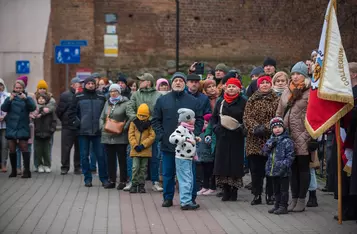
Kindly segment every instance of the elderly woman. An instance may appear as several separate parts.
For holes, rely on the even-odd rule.
[[[291,185],[292,201],[288,208],[288,211],[301,212],[305,210],[305,198],[309,187],[310,179],[310,152],[311,152],[317,149],[315,142],[310,140],[311,138],[304,125],[306,112],[309,96],[311,80],[308,77],[308,67],[301,61],[294,65],[291,71],[291,81],[288,89],[283,92],[276,114],[284,119],[284,125],[288,128],[295,146],[295,159],[292,165]]]
[[[258,78],[257,83],[258,89],[249,99],[244,114],[244,123],[248,133],[246,141],[246,154],[248,158],[252,180],[252,191],[254,198],[250,205],[257,205],[262,203],[261,196],[263,188],[263,183],[265,175],[265,166],[267,159],[262,152],[262,148],[266,142],[270,137],[271,132],[269,122],[274,116],[279,102],[279,98],[276,93],[272,89],[272,82],[270,76],[265,75]],[[266,190],[266,203],[273,206],[273,191],[271,178],[267,177]]]
[[[278,72],[274,75],[272,80],[273,88],[273,89],[278,96],[282,96],[280,95],[288,88],[288,84],[289,78],[287,74],[285,72],[281,71],[279,72]]]
[[[227,200],[236,201],[237,199],[237,194],[241,179],[244,175],[244,135],[243,116],[246,100],[240,94],[242,86],[239,80],[235,78],[229,78],[225,85],[225,90],[223,98],[218,101],[215,107],[211,121],[213,128],[213,130],[217,137],[216,146],[214,169],[213,175],[216,176],[217,185],[223,188],[223,194],[222,201],[229,201]]]
[[[127,173],[126,156],[128,141],[128,131],[129,123],[128,118],[126,114],[126,110],[128,102],[128,98],[121,95],[121,87],[117,84],[112,84],[109,88],[110,97],[105,104],[101,114],[100,121],[100,126],[102,130],[101,143],[105,145],[105,148],[107,153],[108,171],[110,183],[104,186],[107,189],[115,188],[117,175],[116,171],[117,159],[118,157],[120,172],[120,181],[117,189],[122,190],[126,186],[127,178]],[[115,121],[123,126],[122,132],[115,132],[110,129],[108,125],[107,121]]]
[[[28,140],[31,136],[30,131],[30,120],[29,116],[30,112],[36,110],[36,105],[31,97],[29,97],[25,91],[25,85],[23,81],[17,80],[14,86],[14,90],[9,97],[7,97],[1,107],[1,110],[7,113],[5,120],[6,124],[6,134],[5,136],[8,141],[10,154],[9,152],[12,171],[9,177],[17,177],[17,171],[16,166],[17,162],[16,147],[18,145],[22,153],[23,159],[24,169],[23,173],[22,178],[31,178],[30,165],[30,153],[28,149]]]

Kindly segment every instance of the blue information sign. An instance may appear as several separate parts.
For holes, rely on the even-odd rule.
[[[79,64],[80,62],[80,47],[78,46],[56,46],[55,49],[55,63],[58,64]]]
[[[61,40],[60,43],[61,46],[88,46],[88,41],[86,40]]]
[[[18,60],[20,61],[16,61],[16,73],[19,74],[29,74],[30,72],[30,61],[26,60]]]

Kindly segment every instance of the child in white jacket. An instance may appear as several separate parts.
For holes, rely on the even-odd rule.
[[[178,110],[179,118],[178,120],[179,124],[178,128],[172,133],[169,139],[170,143],[176,145],[175,151],[175,155],[176,173],[179,185],[180,203],[182,210],[196,210],[200,206],[192,201],[193,189],[194,181],[192,165],[194,158],[197,158],[196,153],[196,141],[200,141],[200,137],[197,137],[193,134],[195,121],[195,113],[190,109],[182,108]]]

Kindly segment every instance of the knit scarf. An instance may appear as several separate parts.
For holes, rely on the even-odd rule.
[[[122,96],[119,96],[115,98],[110,97],[109,99],[111,103],[115,105],[117,103],[122,100]]]
[[[238,92],[237,94],[232,96],[227,94],[228,93],[224,93],[224,100],[229,104],[233,102],[234,100],[238,98],[239,94]]]
[[[181,122],[180,125],[186,128],[192,132],[194,131],[194,126],[195,125],[191,124],[185,122]]]
[[[289,89],[291,93],[288,101],[288,105],[291,105],[303,95],[303,93],[306,89],[305,85],[305,81],[303,80],[296,85],[292,82],[290,82],[289,87]]]
[[[218,90],[215,90],[217,91],[213,94],[210,94],[206,93],[206,95],[209,99],[212,112],[214,109],[214,107],[216,103],[216,101],[218,97]]]
[[[133,121],[138,130],[138,131],[142,133],[143,132],[151,126],[151,121],[147,120],[145,120],[143,121],[136,118],[134,121]]]

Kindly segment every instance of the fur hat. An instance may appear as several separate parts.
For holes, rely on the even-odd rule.
[[[270,127],[271,131],[275,126],[280,126],[284,128],[284,122],[282,118],[280,117],[275,117],[271,119],[270,122]]]
[[[44,89],[48,90],[48,86],[45,80],[40,80],[37,85],[37,89]]]
[[[177,112],[179,115],[178,122],[187,122],[192,120],[195,119],[195,112],[190,109],[186,108],[180,108]]]

